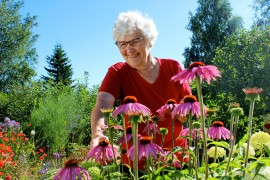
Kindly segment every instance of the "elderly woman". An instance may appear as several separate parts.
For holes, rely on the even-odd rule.
[[[91,147],[97,145],[99,138],[103,136],[102,132],[102,128],[105,123],[100,110],[107,108],[112,108],[117,99],[121,103],[125,97],[131,95],[137,98],[138,102],[148,107],[154,115],[157,115],[157,110],[164,105],[169,99],[173,99],[178,103],[185,95],[190,94],[190,88],[185,88],[178,82],[172,82],[170,78],[182,70],[179,63],[175,60],[153,57],[151,51],[158,34],[156,27],[152,19],[144,16],[138,11],[121,12],[115,23],[113,29],[113,37],[118,48],[125,62],[119,62],[111,66],[102,82],[97,95],[96,104],[91,115],[91,128],[92,136]],[[172,122],[171,117],[160,121],[158,121],[158,126],[168,128],[169,132],[164,141],[163,147],[171,148],[172,144],[172,131]],[[175,120],[175,137],[177,137],[182,129],[182,124],[179,120]],[[139,124],[139,134],[143,134],[143,130],[144,126]],[[161,145],[161,135],[157,135],[157,143]],[[174,145],[178,145],[176,141]]]

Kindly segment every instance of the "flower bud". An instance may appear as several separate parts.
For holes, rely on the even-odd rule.
[[[230,111],[233,116],[239,116],[244,114],[243,108],[237,107],[239,108],[231,108]]]

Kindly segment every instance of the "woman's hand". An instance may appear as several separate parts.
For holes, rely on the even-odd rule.
[[[100,138],[107,138],[108,140],[107,135],[106,137],[103,133],[99,132],[101,133],[97,133],[93,136],[95,137],[90,141],[90,149],[91,149],[96,146],[98,145]]]

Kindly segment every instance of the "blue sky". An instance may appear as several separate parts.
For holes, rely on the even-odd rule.
[[[73,79],[83,82],[85,70],[89,72],[89,85],[100,84],[108,69],[113,64],[123,60],[123,59],[114,43],[112,36],[112,27],[120,12],[131,10],[138,10],[149,15],[155,21],[159,34],[156,42],[152,50],[152,55],[155,57],[172,58],[178,60],[181,64],[184,59],[182,55],[185,47],[190,47],[190,42],[191,32],[185,29],[189,22],[189,12],[195,13],[198,6],[196,0],[110,0],[100,0],[96,1],[86,0],[25,0],[22,10],[23,14],[28,13],[32,16],[37,16],[38,26],[33,29],[33,32],[40,35],[35,45],[38,55],[38,62],[36,69],[39,76],[44,75],[48,75],[43,66],[48,66],[46,62],[46,57],[52,55],[54,47],[57,43],[61,43],[63,48],[71,62],[74,74]],[[241,16],[243,19],[245,28],[249,29],[253,21],[254,10],[250,7],[253,0],[230,0],[233,14]]]

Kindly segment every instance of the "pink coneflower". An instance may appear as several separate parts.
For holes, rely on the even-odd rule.
[[[264,90],[261,88],[253,87],[255,88],[244,88],[243,90],[246,95],[246,99],[251,100],[260,100],[260,96],[258,95]]]
[[[157,153],[163,153],[163,151],[161,147],[154,143],[153,142],[153,137],[147,136],[141,136],[139,140],[138,147],[138,160],[141,160],[143,156],[144,157],[148,158],[150,154],[151,155],[153,156],[156,161],[157,159]],[[134,153],[135,153],[134,149],[134,145],[128,150],[127,155],[127,157],[132,158],[130,159],[134,160]]]
[[[252,128],[253,115],[255,103],[255,101],[259,101],[260,99],[260,93],[264,90],[261,88],[253,87],[255,88],[244,88],[243,90],[246,95],[246,100],[249,100],[250,102],[249,116],[248,123],[248,132],[247,147],[245,157],[244,164],[244,168],[248,167],[247,166],[249,150],[250,138],[251,138]],[[244,170],[243,177],[245,176],[245,172]]]
[[[53,180],[71,180],[82,179],[82,177],[86,180],[91,180],[91,178],[86,170],[78,165],[78,161],[75,159],[70,159],[66,161],[64,167],[59,170],[55,175],[53,178]],[[82,175],[83,173],[83,177]]]
[[[133,96],[126,96],[124,99],[123,104],[118,107],[113,111],[112,116],[116,117],[119,113],[121,113],[127,115],[137,115],[150,116],[151,114],[151,112],[149,108],[144,105],[137,102],[137,98]]]
[[[148,129],[150,133],[154,133],[154,128],[155,130],[155,132],[160,134],[160,129],[158,125],[153,122],[153,120],[148,120],[148,122],[144,128],[142,132],[144,133],[148,133]]]
[[[200,115],[200,105],[198,101],[197,103],[197,98],[193,95],[186,95],[184,98],[183,103],[180,104],[176,106],[172,112],[172,117],[176,117],[174,116],[179,115],[180,117],[184,117],[191,112],[191,116],[196,115],[197,119]],[[205,115],[206,113],[206,106],[204,109]]]
[[[189,83],[197,77],[195,76],[199,76],[200,78],[200,82],[202,82],[202,79],[206,79],[205,80],[209,85],[211,80],[211,79],[216,80],[216,77],[221,77],[220,72],[217,68],[216,66],[208,65],[206,66],[204,63],[200,62],[192,62],[194,63],[190,64],[187,70],[180,71],[180,72],[172,77],[171,80],[176,81],[180,81],[181,84],[185,83]]]
[[[106,166],[107,162],[111,162],[112,160],[118,158],[116,157],[120,157],[119,152],[118,154],[118,149],[115,147],[112,148],[108,139],[106,138],[101,138],[99,141],[98,145],[93,148],[89,151],[87,155],[87,159],[91,159],[89,158],[96,159],[94,160],[98,163],[105,164]]]
[[[200,127],[199,129],[195,128],[191,128],[191,131],[192,139],[196,140],[194,139],[196,139],[196,135],[197,133],[197,138],[200,139],[202,139],[202,130]],[[185,137],[189,137],[189,132],[190,128],[186,128],[184,129],[180,132],[179,136]]]
[[[211,127],[210,126],[208,131],[209,138],[214,139],[223,139],[221,138],[225,139],[223,140],[230,139],[230,131],[226,128],[224,127],[224,123],[220,121],[217,121],[213,122],[213,123]]]
[[[132,138],[132,127],[130,126],[129,125],[126,129],[126,134],[127,142],[129,142]],[[117,142],[115,143],[118,144],[124,145],[122,144],[126,143],[125,140],[125,138],[124,133],[123,136],[119,138]]]
[[[244,94],[259,94],[264,90],[261,88],[253,87],[255,88],[245,88],[242,90],[246,93]]]
[[[177,102],[173,99],[169,99],[166,103],[166,104],[161,107],[161,108],[156,111],[159,115],[161,117],[162,117],[167,113],[169,113],[170,114],[177,105]]]

